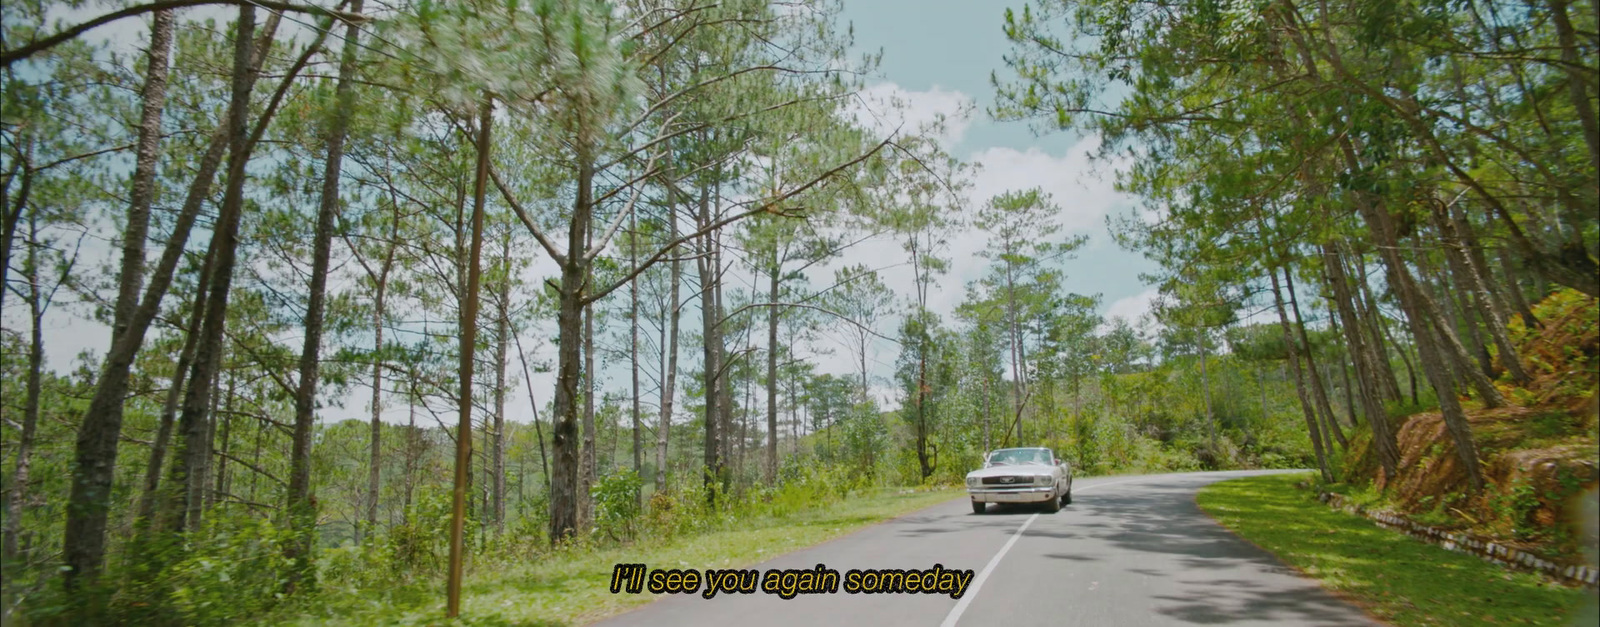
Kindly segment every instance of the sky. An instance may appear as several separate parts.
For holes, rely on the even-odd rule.
[[[1102,315],[1123,317],[1133,322],[1147,311],[1156,289],[1140,281],[1139,274],[1156,270],[1156,263],[1118,247],[1107,229],[1106,216],[1132,212],[1136,199],[1113,190],[1115,164],[1090,160],[1099,138],[1061,130],[1038,137],[1025,122],[999,122],[987,114],[996,100],[990,74],[1008,78],[1004,57],[1012,48],[1003,31],[1005,7],[1021,9],[1021,2],[975,2],[968,0],[845,0],[843,18],[852,25],[857,53],[883,50],[878,76],[869,80],[869,93],[891,93],[910,102],[909,120],[931,119],[935,113],[953,114],[965,103],[976,109],[964,124],[954,124],[945,146],[955,157],[981,166],[968,199],[973,208],[1001,192],[1038,186],[1051,193],[1061,211],[1057,218],[1064,235],[1088,235],[1088,242],[1072,261],[1065,262],[1064,290],[1101,297]],[[934,309],[947,315],[962,298],[965,284],[981,275],[986,261],[976,255],[986,243],[981,233],[969,232],[950,238],[951,274],[945,278],[941,297],[934,299]],[[909,284],[909,271],[903,280],[885,280],[895,286]]]
[[[1134,321],[1146,312],[1156,291],[1138,278],[1157,267],[1139,254],[1122,250],[1112,241],[1105,218],[1133,210],[1135,199],[1115,191],[1112,183],[1115,164],[1090,160],[1099,138],[1058,131],[1037,137],[1025,122],[995,122],[988,113],[994,102],[991,72],[1007,77],[1003,56],[1011,50],[1002,30],[1005,3],[955,0],[845,0],[844,17],[854,32],[855,55],[882,51],[881,66],[866,82],[865,106],[883,130],[898,127],[901,114],[908,126],[968,110],[968,116],[951,120],[940,142],[956,158],[980,166],[965,201],[970,210],[1002,192],[1041,186],[1059,207],[1060,237],[1086,235],[1089,241],[1065,264],[1064,290],[1101,297],[1101,313]],[[85,308],[63,303],[47,319],[46,338],[51,369],[69,371],[80,351],[89,350],[103,356],[110,330],[89,320]],[[948,320],[965,293],[965,285],[983,275],[987,261],[977,255],[987,243],[981,232],[970,230],[950,235],[945,253],[952,267],[931,295],[930,307]],[[891,242],[868,242],[845,251],[841,259],[810,271],[812,285],[828,285],[834,269],[857,264],[883,269],[880,278],[904,300],[912,295],[911,272],[898,245]],[[885,409],[898,406],[898,395],[889,383],[898,347],[881,339],[872,346],[869,360],[874,394]],[[820,372],[847,375],[859,372],[856,360],[842,344],[828,345],[845,337],[826,333],[813,358]],[[141,20],[125,20],[91,32],[127,53],[143,49],[146,28]],[[358,388],[337,407],[324,408],[322,420],[365,417],[369,391]],[[535,329],[523,335],[531,362],[553,362],[553,346],[532,346],[532,338],[555,335]],[[508,405],[508,420],[531,421],[533,413],[520,384]],[[607,389],[622,390],[627,384],[626,362],[601,368]],[[555,385],[552,374],[534,374],[533,389],[543,407]],[[12,305],[21,299],[8,299],[6,326],[21,329],[24,319]],[[202,10],[185,13],[185,18],[228,18],[231,11]],[[543,261],[530,268],[529,284],[537,284],[552,267]],[[880,103],[890,97],[906,101],[908,108],[896,114]],[[404,422],[405,407],[390,407],[384,413],[385,420]],[[887,320],[876,331],[893,336],[898,320]],[[698,347],[684,345],[684,359],[697,361]],[[71,12],[63,21],[77,22],[77,12],[99,13],[90,8]],[[521,366],[513,357],[509,368],[515,373]],[[750,278],[735,275],[732,283],[743,283]],[[298,349],[299,337],[285,338]]]

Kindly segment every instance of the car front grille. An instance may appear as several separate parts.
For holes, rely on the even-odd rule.
[[[980,481],[984,485],[1033,485],[1034,477],[1030,475],[1026,476],[1003,476],[985,477]]]

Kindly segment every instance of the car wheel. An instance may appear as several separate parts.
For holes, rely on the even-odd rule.
[[[1045,504],[1045,511],[1049,513],[1055,513],[1060,511],[1061,507],[1061,499],[1058,497],[1048,499]]]
[[[1071,489],[1070,484],[1065,494],[1062,498],[1062,505],[1070,505],[1072,502],[1072,496]]]
[[[970,504],[972,504],[972,509],[974,514],[983,514],[986,512],[986,508],[987,504],[982,502],[974,501]]]

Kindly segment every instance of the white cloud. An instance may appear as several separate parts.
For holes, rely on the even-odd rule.
[[[893,82],[877,83],[862,90],[850,109],[857,121],[885,136],[898,130],[903,134],[912,134],[926,131],[934,133],[943,148],[950,150],[961,142],[971,124],[975,105],[972,97],[960,91],[944,89],[936,85],[925,91],[908,91]]]
[[[1136,324],[1140,319],[1152,310],[1153,303],[1158,294],[1157,289],[1151,288],[1137,294],[1120,299],[1111,303],[1104,312],[1107,320],[1114,318],[1122,318],[1132,324]]]
[[[982,168],[974,179],[970,200],[976,207],[1002,192],[1020,190],[1037,186],[1049,193],[1061,210],[1056,220],[1067,234],[1101,233],[1105,216],[1114,210],[1135,203],[1132,197],[1116,191],[1110,173],[1116,163],[1096,163],[1091,160],[1100,147],[1099,137],[1089,137],[1073,146],[1060,156],[1051,155],[1037,148],[1030,148],[1025,151],[1004,147],[987,148],[973,155],[971,160]]]

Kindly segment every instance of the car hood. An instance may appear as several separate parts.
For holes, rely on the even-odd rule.
[[[967,477],[983,477],[1012,475],[1045,474],[1051,473],[1056,467],[1051,465],[1038,464],[1003,465],[979,469],[968,473]]]

